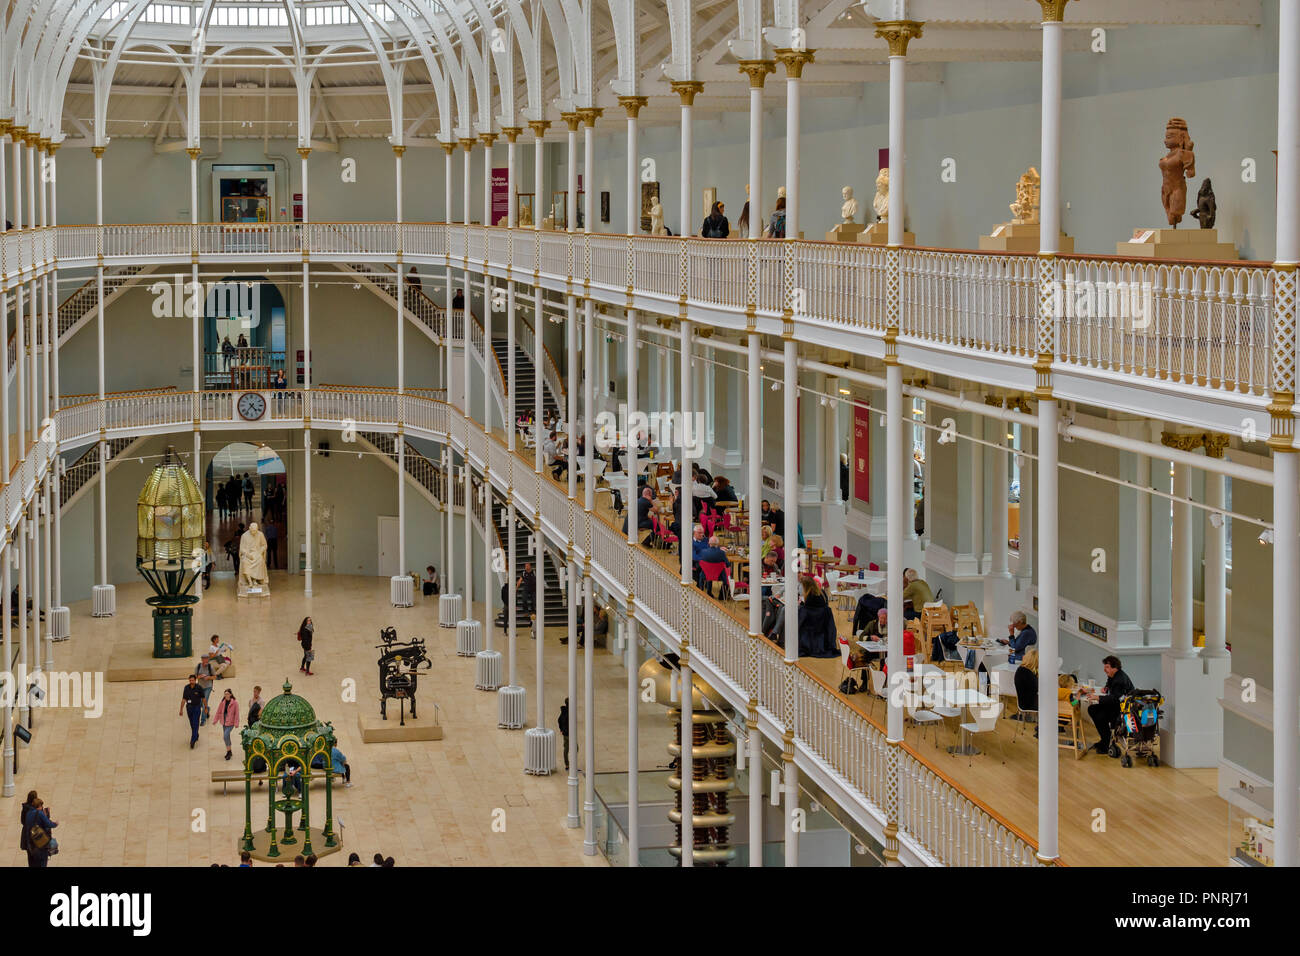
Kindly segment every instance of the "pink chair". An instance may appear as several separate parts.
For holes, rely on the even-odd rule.
[[[718,562],[700,561],[698,565],[705,582],[704,590],[713,597],[712,585],[718,581],[722,581],[722,588],[717,596],[721,601],[730,599],[732,591],[727,562],[723,561]]]

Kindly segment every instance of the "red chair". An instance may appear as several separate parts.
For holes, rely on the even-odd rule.
[[[848,556],[847,563],[851,566],[856,566],[857,562],[857,559],[855,555],[849,554]]]
[[[713,597],[712,585],[720,580],[723,584],[717,597],[721,600],[730,600],[732,593],[732,589],[728,571],[728,563],[724,561],[715,562],[699,561],[698,566],[703,577],[705,585],[704,590]]]
[[[872,562],[868,564],[868,570],[873,572],[877,572],[881,569],[879,567],[876,563]]]
[[[652,514],[652,519],[655,540],[659,547],[667,549],[670,548],[678,543],[678,537]]]
[[[833,546],[833,555],[837,562],[838,562],[841,557],[842,553],[842,549],[838,546]]]

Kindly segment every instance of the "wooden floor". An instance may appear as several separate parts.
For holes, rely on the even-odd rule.
[[[1216,769],[1177,770],[1163,765],[1153,769],[1142,763],[1123,769],[1118,760],[1092,753],[1076,760],[1070,752],[1061,750],[1059,764],[1059,850],[1064,863],[1077,866],[1219,866],[1227,864],[1228,804],[1216,794]],[[1037,838],[1037,744],[1031,728],[1011,743],[1019,722],[1000,719],[993,740],[981,755],[970,757],[948,755],[946,748],[957,742],[955,721],[937,733],[928,728],[922,741],[916,729],[907,729],[906,739],[921,759],[1029,837]],[[834,692],[845,676],[838,658],[831,660],[801,660],[798,665]],[[866,715],[884,730],[885,716],[883,701],[872,710],[868,694],[836,696]],[[605,521],[621,531],[624,520],[613,513],[608,495],[597,495],[597,510]],[[748,626],[748,605],[717,601],[719,611]],[[676,552],[645,549],[674,573],[680,573],[680,558]],[[850,631],[851,613],[835,612],[841,635]],[[1086,729],[1089,745],[1098,739],[1089,720]],[[624,476],[614,476],[627,498]]]
[[[313,597],[302,596],[302,577],[272,573],[272,598],[262,605],[235,601],[233,577],[217,578],[196,612],[195,649],[215,631],[234,645],[239,676],[230,680],[244,715],[253,684],[261,684],[264,698],[278,692],[285,678],[314,705],[319,719],[331,720],[353,771],[354,788],[335,790],[335,809],[343,825],[344,852],[323,859],[321,865],[345,865],[347,852],[356,851],[367,861],[379,850],[403,865],[604,865],[604,856],[583,856],[583,830],[565,828],[567,781],[563,772],[542,778],[523,774],[523,732],[497,729],[497,695],[474,690],[474,659],[456,657],[454,631],[438,628],[435,599],[419,599],[414,609],[392,609],[387,579],[315,575]],[[188,722],[178,713],[182,683],[174,682],[106,683],[103,717],[87,720],[80,711],[52,709],[37,713],[34,742],[21,750],[12,813],[29,790],[36,788],[54,813],[61,850],[52,865],[150,866],[237,863],[236,841],[243,828],[242,788],[232,787],[227,795],[210,782],[210,771],[239,765],[225,760],[219,731],[205,725],[196,750],[190,751]],[[401,637],[423,635],[430,645],[435,668],[420,684],[421,710],[437,701],[445,731],[442,742],[362,745],[356,725],[359,709],[377,709],[377,631],[390,623]],[[71,639],[55,646],[55,669],[103,671],[115,643],[151,641],[146,586],[141,584],[118,585],[116,617],[93,620],[88,601],[72,605]],[[608,651],[596,651],[597,770],[626,770],[626,682],[621,661]],[[644,703],[640,710],[642,770],[665,765],[670,734],[666,708]],[[547,722],[552,728],[564,695],[566,649],[550,631],[546,636]],[[306,613],[316,624],[316,675],[300,675],[296,629]],[[530,720],[535,715],[534,644],[525,632],[519,642],[519,680],[527,689]],[[0,855],[0,864],[24,865],[15,826]],[[344,679],[356,679],[359,703],[341,701]],[[492,812],[505,809],[506,832],[493,831]],[[504,650],[503,631],[496,630],[497,649]]]

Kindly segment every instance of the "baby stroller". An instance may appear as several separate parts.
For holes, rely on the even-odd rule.
[[[1109,756],[1119,756],[1122,767],[1132,767],[1134,756],[1145,757],[1148,765],[1154,767],[1159,766],[1159,752],[1160,742],[1158,728],[1159,721],[1163,716],[1162,705],[1164,700],[1157,689],[1136,691],[1120,700],[1120,713],[1114,724]]]

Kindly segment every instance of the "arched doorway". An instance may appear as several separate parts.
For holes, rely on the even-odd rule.
[[[234,572],[233,554],[237,553],[239,536],[251,521],[258,521],[267,539],[267,565],[269,570],[284,570],[287,556],[286,532],[287,514],[287,476],[283,461],[269,446],[235,441],[218,451],[206,468],[205,502],[208,518],[208,539],[211,543],[217,572]]]

